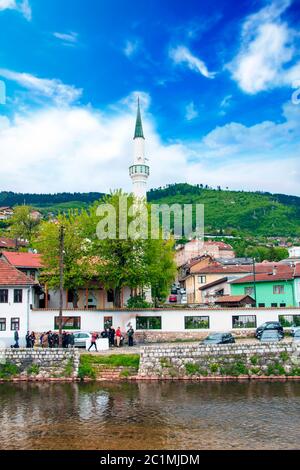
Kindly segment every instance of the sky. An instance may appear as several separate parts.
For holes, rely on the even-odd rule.
[[[247,1],[225,0],[138,0],[0,0],[0,152],[1,164],[0,189],[21,192],[105,192],[119,188],[129,191],[131,186],[128,170],[133,158],[133,138],[137,101],[139,95],[146,141],[146,154],[150,161],[149,189],[173,183],[185,182],[239,190],[255,190],[300,195],[300,0]]]

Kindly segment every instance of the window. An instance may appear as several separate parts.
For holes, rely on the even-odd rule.
[[[107,302],[114,302],[114,291],[111,289],[107,291]]]
[[[271,303],[271,307],[276,307],[279,305],[276,303]]]
[[[62,328],[66,330],[69,329],[69,330],[76,329],[80,329],[81,325],[81,317],[62,317]],[[54,322],[54,329],[58,330],[59,328],[59,317],[55,317]]]
[[[153,329],[156,330],[161,329],[161,317],[136,317],[136,329],[139,330],[149,330]]]
[[[260,303],[259,302],[258,307],[262,307],[260,308],[265,307],[265,303]]]
[[[20,328],[20,318],[11,318],[11,329],[12,331],[19,330]]]
[[[0,331],[6,331],[6,318],[0,318]]]
[[[22,303],[22,298],[23,290],[21,289],[14,289],[14,303]]]
[[[247,295],[252,296],[254,293],[254,287],[245,287],[244,290],[244,294]]]
[[[104,329],[107,328],[111,327],[113,323],[113,317],[111,316],[105,316],[104,319]]]
[[[236,316],[233,316],[232,319],[232,327],[235,328],[256,328],[256,316],[254,315],[240,315]]]
[[[286,303],[280,303],[280,307],[286,307]]]
[[[0,303],[8,303],[8,289],[0,289]]]
[[[284,286],[282,285],[274,285],[273,288],[273,294],[284,294]]]
[[[35,271],[34,270],[30,270],[29,275],[31,279],[35,280]]]
[[[201,284],[205,284],[206,282],[206,276],[204,275],[200,275],[202,276],[198,276],[198,283]]]
[[[209,329],[209,317],[207,316],[186,316],[185,319],[185,329]]]
[[[279,315],[278,319],[279,321],[283,327],[300,326],[300,315]]]

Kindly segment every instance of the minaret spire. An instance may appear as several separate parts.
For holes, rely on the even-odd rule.
[[[132,180],[133,186],[133,191],[134,195],[138,198],[146,199],[147,189],[147,181],[150,173],[150,169],[147,163],[146,163],[148,159],[145,158],[145,139],[143,131],[142,121],[140,107],[140,101],[138,97],[138,103],[134,137],[134,160],[133,164],[129,169],[129,173]]]
[[[140,109],[140,105],[139,96],[138,99],[138,105],[136,121],[134,137],[134,139],[138,138],[142,138],[144,139],[143,129],[141,116]]]

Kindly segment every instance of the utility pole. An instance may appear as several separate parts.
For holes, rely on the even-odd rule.
[[[256,284],[256,273],[255,264],[256,260],[257,259],[253,258],[253,281],[254,293],[255,307],[257,307],[257,301]]]
[[[62,345],[62,329],[63,307],[63,291],[64,259],[64,226],[62,225],[60,226],[59,237],[59,265],[60,283],[60,287],[59,308],[59,346],[61,349]]]

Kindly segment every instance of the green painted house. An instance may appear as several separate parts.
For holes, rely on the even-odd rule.
[[[232,295],[249,295],[256,300],[256,307],[290,307],[298,306],[295,289],[295,285],[294,268],[287,266],[281,266],[277,269],[274,269],[272,273],[266,273],[246,276],[235,280],[230,283]]]

